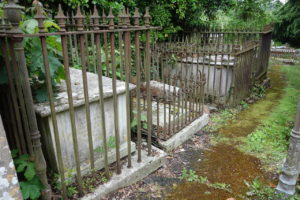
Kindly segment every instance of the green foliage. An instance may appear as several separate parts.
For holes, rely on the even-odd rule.
[[[207,185],[207,186],[215,189],[219,189],[224,190],[230,192],[231,192],[230,185],[223,183],[217,183],[219,182],[214,183],[210,183],[207,177],[198,176],[195,171],[190,169],[188,170],[185,168],[183,168],[182,173],[180,177],[180,179],[191,182],[196,182]]]
[[[163,38],[167,37],[171,34],[181,30],[191,30],[195,28],[195,26],[205,26],[210,23],[209,19],[214,19],[217,11],[220,10],[228,10],[233,4],[233,0],[204,0],[200,1],[196,0],[160,0],[154,1],[146,0],[117,0],[113,1],[109,0],[94,0],[90,1],[86,0],[65,0],[61,1],[55,0],[50,0],[42,2],[45,8],[52,12],[51,14],[56,14],[57,4],[61,2],[65,11],[69,12],[80,6],[87,11],[95,4],[99,7],[99,10],[104,10],[108,12],[109,7],[112,7],[115,16],[117,16],[118,12],[125,7],[129,8],[132,15],[135,7],[139,8],[141,13],[144,13],[146,7],[150,7],[150,13],[152,17],[152,24],[156,26],[161,26],[163,30],[155,33],[159,38]],[[27,0],[20,0],[20,4],[26,7],[32,7],[31,2],[27,2]],[[32,16],[32,9],[28,9],[27,14]]]
[[[73,169],[65,169],[65,180],[64,182],[66,186],[67,191],[67,195],[68,197],[72,197],[74,195],[78,193],[77,187],[74,184],[73,186],[74,180],[74,174],[76,174],[75,170]],[[53,181],[52,183],[55,190],[60,191],[62,190],[62,187],[60,175],[55,173],[54,175],[53,173]]]
[[[84,176],[82,180],[82,184],[84,191],[89,192],[87,193],[94,191],[97,185],[104,183],[108,181],[108,179],[103,171],[92,169],[90,174]],[[65,169],[65,183],[67,191],[67,196],[72,199],[79,192],[77,183],[75,181],[76,173],[75,169]],[[59,174],[55,173],[53,174],[52,175],[52,180],[51,182],[55,192],[56,192],[60,193],[62,189],[61,178]],[[113,174],[109,173],[109,177]]]
[[[292,46],[296,47],[300,47],[300,1],[298,0],[289,0],[276,14],[276,21],[274,27],[274,34],[273,34],[275,39],[282,43],[288,43]]]
[[[251,91],[250,98],[256,100],[260,99],[265,96],[265,93],[266,91],[263,85],[258,84],[254,84],[254,85],[251,89]]]
[[[244,182],[248,188],[248,190],[247,194],[248,198],[246,199],[257,200],[255,199],[264,200],[285,199],[288,200],[298,200],[300,196],[294,195],[287,198],[282,198],[285,197],[284,194],[276,193],[275,188],[269,187],[271,186],[266,186],[259,178],[255,178],[252,182],[248,183],[250,182],[244,181]]]
[[[35,165],[34,164],[30,159],[29,155],[25,154],[18,157],[17,156],[17,152],[16,150],[11,152],[14,159],[14,163],[16,167],[16,171],[17,171],[21,189],[22,195],[24,199],[33,199],[31,200],[38,199],[41,195],[41,191],[43,190],[43,186],[36,173]]]
[[[41,43],[39,38],[35,37],[25,38],[24,41],[26,61],[28,68],[31,84],[35,98],[39,102],[43,102],[48,100],[47,91],[45,81],[45,70],[43,62]],[[52,86],[56,86],[64,77],[64,73],[63,66],[61,62],[62,58],[62,53],[61,40],[59,36],[49,36],[46,40],[47,44],[48,58],[50,70],[50,74]],[[38,22],[34,19],[28,19],[21,23],[20,28],[26,33],[31,33],[29,34],[37,33],[38,29]],[[54,21],[50,20],[45,20],[44,22],[45,30],[48,32],[59,29],[59,27]]]
[[[107,144],[108,149],[111,149],[116,147],[116,140],[114,136],[110,136],[108,139]],[[104,147],[100,146],[96,148],[95,147],[94,151],[97,152],[101,153],[104,152]]]
[[[249,106],[250,105],[246,102],[242,100],[240,103],[240,105],[241,105],[243,109],[247,109]]]
[[[89,175],[84,177],[83,180],[83,188],[85,191],[92,192],[94,191],[97,185],[102,184],[107,182],[108,180],[103,171],[95,171],[95,170]]]
[[[250,153],[254,154],[264,161],[266,164],[270,164],[270,170],[274,170],[271,163],[276,163],[281,162],[286,155],[286,150],[287,152],[289,134],[292,128],[294,123],[297,104],[300,94],[300,84],[299,80],[300,74],[300,68],[293,66],[286,66],[281,69],[286,73],[288,84],[284,91],[285,93],[282,99],[279,100],[279,105],[273,109],[268,118],[252,133],[247,137],[245,146],[241,147],[242,150]]]
[[[134,115],[134,117],[132,121],[131,122],[131,126],[130,124],[132,132],[135,132],[136,134],[137,130],[138,121],[137,118],[137,112],[135,111],[133,111]],[[145,114],[141,113],[140,115],[142,116],[140,116],[141,122],[141,128],[146,129],[147,129],[147,116]]]
[[[3,2],[0,2],[0,16],[1,18],[4,14],[3,10],[4,4]]]
[[[43,188],[41,183],[37,176],[36,176],[30,180],[25,181],[21,181],[20,184],[22,195],[24,199],[37,199],[41,196],[41,192]]]
[[[210,123],[204,127],[204,131],[211,132],[216,132],[219,128],[223,126],[231,120],[233,120],[238,112],[238,109],[225,109],[217,113],[213,113],[210,118]]]
[[[209,181],[205,178],[206,179],[202,179],[202,176],[201,178],[197,175],[195,171],[191,169],[187,170],[186,168],[183,168],[182,173],[180,179],[192,182],[201,182],[201,183]]]
[[[275,12],[280,8],[281,4],[279,0],[235,0],[233,6],[227,11],[220,10],[217,12],[216,19],[212,24],[227,28],[251,29],[262,29],[266,25],[271,24],[275,19]]]

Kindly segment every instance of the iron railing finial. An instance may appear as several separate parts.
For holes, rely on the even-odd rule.
[[[93,26],[94,30],[99,30],[99,24],[100,26],[99,21],[100,18],[96,5],[94,5],[94,9],[93,14],[91,17],[91,19]]]
[[[74,18],[76,21],[77,25],[77,29],[78,31],[82,31],[84,30],[84,26],[83,21],[85,17],[81,12],[81,10],[79,6],[77,9],[76,16],[75,14]]]
[[[134,20],[134,26],[139,26],[139,20],[140,16],[139,9],[137,8],[135,8],[135,11],[133,16]]]
[[[59,20],[58,21],[58,25],[60,26],[60,31],[62,32],[66,31],[65,26],[66,28],[66,21],[67,17],[65,16],[61,6],[61,4],[59,4],[57,16],[56,14],[55,19]]]
[[[114,16],[112,11],[112,7],[110,7],[109,11],[109,15],[107,17],[109,21],[109,29],[114,29]]]
[[[149,7],[146,7],[146,10],[144,15],[145,25],[147,27],[151,26],[150,25],[150,19],[151,17],[149,13]]]

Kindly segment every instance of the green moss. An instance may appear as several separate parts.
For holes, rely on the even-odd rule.
[[[284,89],[284,93],[277,106],[272,109],[269,115],[266,119],[262,121],[261,125],[257,128],[243,140],[246,141],[240,147],[240,149],[245,152],[252,154],[261,159],[267,168],[269,170],[273,171],[278,170],[279,163],[283,161],[287,151],[289,134],[292,128],[294,123],[298,100],[300,95],[300,83],[299,79],[300,75],[300,68],[295,66],[285,66],[280,68],[286,75],[287,85]]]
[[[230,121],[234,119],[236,115],[239,111],[239,109],[226,109],[224,110],[220,110],[222,111],[211,114],[210,119],[210,121],[208,125],[204,127],[204,129],[203,130],[207,132],[217,132],[219,128],[220,128],[225,125]]]

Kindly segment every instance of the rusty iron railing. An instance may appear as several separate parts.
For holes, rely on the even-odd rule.
[[[178,66],[179,62],[168,52],[157,52],[152,54],[152,76],[150,83],[154,103],[152,104],[153,110],[153,124],[156,131],[156,137],[160,140],[166,140],[185,127],[203,114],[203,107],[204,87],[206,82],[204,74],[199,71],[192,71],[189,75],[184,69],[188,69],[182,66]],[[188,55],[182,53],[180,56],[183,57]]]
[[[254,82],[265,78],[267,71],[270,52],[271,36],[272,31],[260,32],[254,32],[237,30],[233,31],[220,30],[216,29],[211,29],[197,32],[187,35],[173,36],[170,40],[159,42],[155,47],[153,55],[164,60],[165,53],[177,61],[177,67],[182,66],[187,75],[194,71],[199,71],[206,76],[206,84],[204,92],[206,102],[214,103],[232,106],[236,105],[248,95]]]
[[[46,174],[46,165],[41,146],[40,137],[35,111],[38,113],[38,122],[42,122],[43,112],[38,112],[39,104],[34,103],[29,81],[23,44],[24,38],[39,38],[42,52],[43,68],[45,75],[45,83],[47,87],[48,101],[42,105],[49,111],[49,126],[53,139],[53,152],[54,160],[51,160],[47,140],[43,124],[39,127],[43,133],[41,138],[48,165],[53,166],[50,160],[57,164],[60,179],[63,199],[67,199],[66,170],[69,166],[65,165],[67,161],[64,156],[66,149],[65,139],[63,135],[65,130],[60,125],[60,100],[56,95],[56,88],[52,86],[51,71],[51,64],[48,57],[47,38],[51,36],[56,36],[60,38],[62,51],[62,60],[65,77],[63,81],[65,85],[66,101],[68,112],[72,139],[70,144],[73,148],[72,158],[74,163],[76,181],[80,195],[85,193],[83,186],[83,163],[82,156],[85,142],[78,138],[80,129],[76,123],[78,116],[77,108],[79,104],[74,93],[75,81],[73,75],[73,66],[80,65],[83,96],[81,104],[85,114],[84,118],[86,125],[86,136],[89,158],[89,172],[99,169],[96,160],[99,156],[95,150],[98,138],[95,138],[95,132],[99,131],[101,142],[101,148],[104,164],[105,174],[109,177],[109,148],[111,144],[115,150],[116,169],[117,173],[121,173],[121,159],[120,132],[126,133],[127,149],[128,167],[132,167],[131,156],[133,151],[131,141],[131,129],[132,111],[131,102],[133,90],[136,90],[137,108],[137,142],[138,162],[142,161],[142,123],[140,98],[142,87],[146,89],[145,97],[148,105],[152,104],[152,94],[150,89],[151,67],[150,31],[158,28],[150,26],[150,17],[148,9],[146,9],[143,25],[139,25],[141,16],[136,8],[133,18],[135,24],[131,25],[129,11],[124,10],[119,16],[117,25],[114,24],[115,19],[111,8],[107,17],[103,11],[101,24],[99,23],[100,17],[95,6],[93,14],[88,17],[83,15],[79,7],[75,16],[70,13],[71,18],[66,16],[60,6],[55,18],[60,26],[59,32],[46,32],[43,22],[46,18],[41,5],[36,7],[37,12],[35,18],[38,22],[38,33],[32,34],[23,34],[18,27],[21,19],[21,8],[14,1],[10,1],[5,8],[6,18],[1,20],[1,28],[0,39],[3,56],[8,76],[9,84],[11,114],[13,118],[16,143],[16,148],[20,149],[22,153],[33,153],[36,163],[37,171],[46,189],[50,192],[50,188]],[[90,83],[91,72],[97,76],[97,89],[100,117],[97,123],[101,124],[101,130],[94,130],[95,121],[92,117],[91,102],[92,89]],[[108,80],[103,71],[102,58],[104,54],[105,59],[107,76],[111,78],[109,87],[111,88],[113,109],[113,119],[107,119],[105,108],[106,99],[104,95],[108,95],[104,90],[108,87],[103,79]],[[151,141],[152,129],[152,117],[151,106],[148,106],[146,111],[147,115],[147,144],[148,156],[152,155]],[[115,125],[113,129],[115,141],[111,142],[107,136],[106,120],[113,120]],[[116,63],[116,51],[118,47],[122,52],[121,76],[119,78]],[[120,93],[125,93],[126,108],[120,107],[119,97]],[[130,84],[133,72],[137,78],[136,86]],[[126,119],[118,117],[125,109]],[[118,125],[125,119],[125,128]],[[140,37],[145,34],[145,40],[141,42]],[[119,45],[115,45],[118,38]]]
[[[81,196],[87,192],[84,186],[85,177],[100,170],[109,178],[111,172],[110,168],[112,163],[116,162],[115,169],[118,174],[122,173],[122,158],[126,157],[128,168],[132,167],[132,152],[137,151],[137,162],[144,160],[142,151],[146,150],[149,157],[153,155],[152,144],[154,140],[166,140],[203,114],[205,75],[199,70],[195,71],[188,75],[183,72],[184,68],[173,68],[178,61],[174,59],[168,51],[159,56],[152,51],[156,49],[155,40],[152,40],[150,32],[159,29],[150,25],[150,17],[148,8],[142,18],[137,8],[133,16],[129,16],[129,10],[125,9],[115,18],[111,8],[108,15],[103,11],[100,17],[96,5],[92,13],[84,13],[79,7],[75,14],[71,13],[65,14],[60,5],[55,19],[60,29],[51,33],[45,30],[44,22],[47,18],[41,4],[37,4],[35,18],[38,23],[38,32],[32,34],[24,33],[20,30],[19,25],[21,18],[21,7],[11,0],[5,8],[5,18],[0,19],[0,40],[2,56],[6,68],[9,88],[3,88],[10,95],[0,98],[1,102],[9,102],[5,112],[7,114],[8,129],[11,134],[11,148],[18,148],[21,154],[28,153],[34,157],[38,173],[45,188],[43,198],[50,198],[51,192],[47,177],[50,173],[46,173],[46,161],[49,170],[59,174],[61,195],[64,199],[68,199],[67,192],[68,184],[75,184]],[[42,59],[43,83],[46,88],[47,102],[37,102],[33,97],[31,89],[32,78],[27,71],[31,63],[26,60],[27,56],[24,46],[24,39],[33,38],[39,40],[41,52],[36,59]],[[53,86],[53,75],[48,42],[49,37],[55,37],[60,43],[61,54],[58,58],[62,64],[64,78]],[[180,57],[187,57],[187,53],[181,53]],[[146,140],[146,146],[142,142],[143,136]],[[70,176],[74,181],[70,182]]]
[[[41,136],[38,127],[36,117],[33,106],[33,100],[29,82],[28,71],[27,71],[25,54],[24,53],[22,32],[20,30],[18,26],[21,19],[21,6],[16,5],[14,1],[9,1],[5,8],[5,14],[7,18],[6,20],[1,20],[1,29],[0,38],[1,48],[8,77],[8,81],[10,90],[10,97],[13,104],[9,106],[14,110],[11,110],[11,119],[16,120],[17,128],[14,138],[18,138],[20,146],[16,141],[18,147],[25,152],[28,152],[34,159],[36,166],[36,170],[44,187],[43,194],[46,199],[50,199],[51,190],[47,180],[46,169],[46,162],[42,150],[40,138]],[[6,37],[8,32],[16,37]],[[10,24],[6,23],[10,21]]]

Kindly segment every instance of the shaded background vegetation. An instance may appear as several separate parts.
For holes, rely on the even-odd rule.
[[[162,38],[168,37],[170,34],[178,32],[188,32],[200,28],[211,26],[224,28],[255,29],[259,30],[266,26],[271,24],[274,28],[274,38],[280,43],[288,43],[293,46],[299,47],[300,29],[300,0],[290,0],[285,4],[281,3],[280,0],[48,0],[41,1],[51,17],[56,13],[58,3],[61,3],[65,11],[69,12],[74,11],[77,6],[81,6],[83,9],[88,10],[95,4],[101,9],[107,12],[110,5],[116,14],[124,7],[128,7],[132,13],[135,7],[139,7],[141,12],[144,12],[145,7],[149,6],[151,14],[153,25],[164,27],[158,36]],[[32,16],[32,0],[19,0],[19,3],[27,8],[26,13],[27,16]]]
[[[287,4],[283,4],[278,0],[39,0],[43,5],[45,10],[49,17],[44,24],[48,32],[56,30],[59,28],[53,19],[57,12],[58,4],[61,3],[64,11],[70,14],[75,12],[78,5],[85,11],[85,15],[90,15],[89,11],[96,4],[99,10],[103,10],[108,13],[109,6],[113,8],[115,16],[125,7],[129,8],[132,15],[135,7],[138,7],[141,13],[144,13],[146,7],[149,7],[153,25],[163,27],[162,31],[156,32],[157,37],[161,39],[168,38],[171,34],[181,32],[187,33],[198,29],[210,27],[216,27],[226,29],[262,30],[265,26],[272,25],[274,28],[274,38],[278,44],[288,43],[292,46],[299,47],[300,43],[300,0],[288,0]],[[38,101],[43,101],[47,100],[46,89],[44,82],[44,75],[42,59],[36,59],[41,53],[39,41],[36,37],[35,39],[26,39],[25,42],[26,59],[31,79],[31,83],[35,96]],[[54,86],[59,83],[63,76],[60,40],[59,37],[51,36],[47,40],[51,70],[52,82]],[[34,5],[39,2],[36,0],[19,0],[19,4],[25,7],[23,18],[20,26],[23,31],[27,33],[36,33],[38,24],[34,17],[35,10]],[[0,68],[0,84],[4,84],[7,82],[4,68]],[[0,2],[0,16],[3,16],[3,7],[7,0]]]

